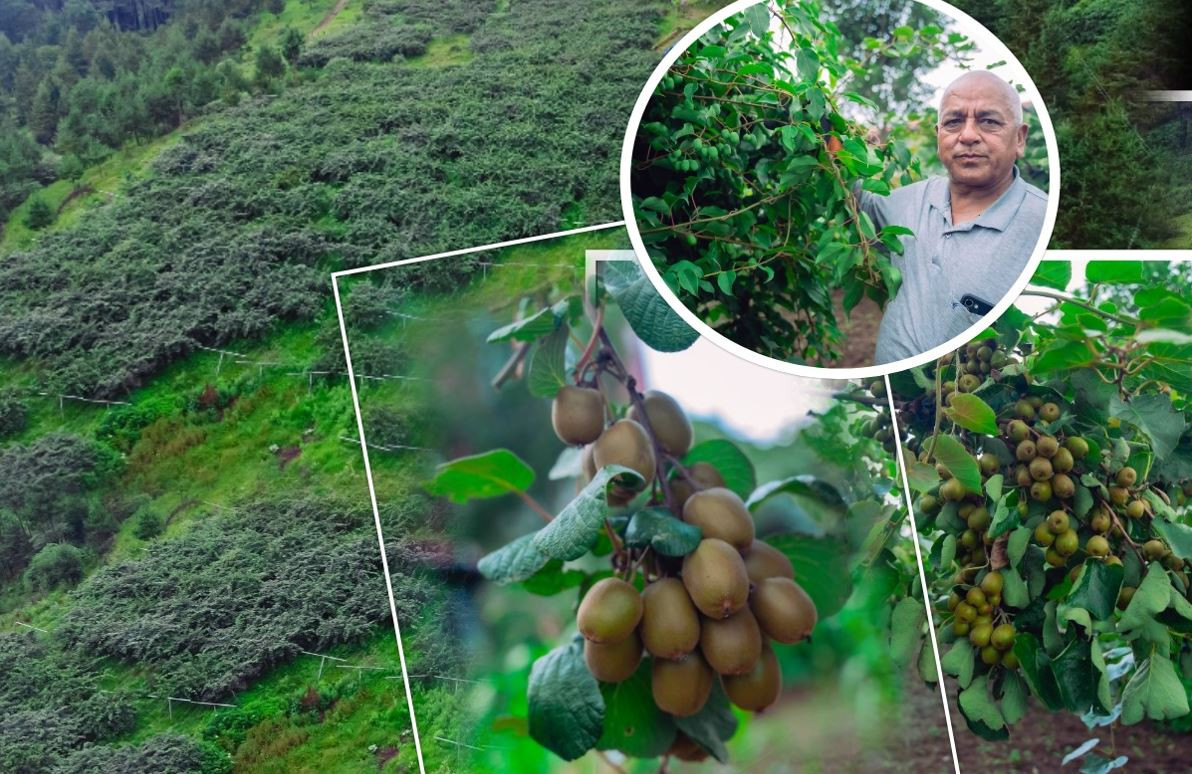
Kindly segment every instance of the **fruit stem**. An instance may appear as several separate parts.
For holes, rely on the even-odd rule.
[[[577,385],[582,378],[582,374],[596,348],[596,344],[600,341],[599,333],[602,329],[604,310],[603,305],[597,308],[595,319],[593,322],[593,332],[575,367],[575,377]]]
[[[527,493],[522,491],[515,492],[527,505],[544,519],[548,523],[552,521],[554,516],[548,511],[531,496]]]
[[[1023,291],[1020,295],[1036,296],[1043,297],[1078,306],[1108,319],[1130,325],[1139,326],[1143,324],[1140,320],[1111,313],[1068,295],[1031,288]]]

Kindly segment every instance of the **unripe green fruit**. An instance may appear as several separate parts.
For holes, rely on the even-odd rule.
[[[1048,501],[1052,498],[1052,489],[1050,483],[1046,481],[1037,481],[1031,486],[1030,493],[1031,499],[1037,502],[1044,503]]]
[[[1015,670],[1019,668],[1020,663],[1015,653],[1011,650],[1007,650],[1002,654],[1001,665],[1009,670]]]
[[[1000,462],[996,456],[989,453],[985,453],[980,456],[979,461],[979,466],[982,473],[986,476],[991,476],[997,473],[1000,469]]]
[[[694,651],[687,658],[678,661],[656,658],[652,660],[651,687],[655,704],[663,711],[677,717],[688,717],[699,712],[706,703],[711,691],[714,674],[699,651]]]
[[[662,450],[674,457],[682,457],[690,450],[693,439],[693,429],[690,421],[685,412],[671,396],[661,391],[650,390],[645,393],[642,400],[645,416]],[[635,403],[628,412],[628,418],[645,426],[642,417],[643,411]]]
[[[987,598],[1001,594],[1004,582],[1003,578],[999,571],[990,571],[982,580],[980,586]]]
[[[784,554],[763,541],[755,539],[751,544],[744,556],[744,562],[749,579],[754,585],[769,577],[783,577],[795,580],[795,573],[791,560]]]
[[[1023,487],[1028,487],[1035,481],[1031,476],[1029,468],[1026,465],[1020,464],[1016,466],[1015,473],[1015,479],[1018,486]]]
[[[741,498],[731,490],[717,487],[692,494],[687,500],[682,509],[682,520],[700,528],[704,538],[717,538],[729,543],[739,551],[746,551],[754,541],[755,531],[752,517]]]
[[[1127,466],[1119,470],[1116,477],[1117,484],[1122,487],[1132,487],[1136,482],[1138,477],[1137,472],[1134,468]]]
[[[1086,551],[1090,556],[1099,557],[1104,557],[1108,555],[1110,548],[1108,540],[1103,535],[1094,535],[1089,538],[1086,544]]]
[[[600,392],[595,389],[566,385],[561,388],[552,401],[551,418],[553,428],[560,440],[569,445],[589,444],[599,438],[604,428],[604,401]]]
[[[955,611],[956,619],[968,623],[972,623],[977,618],[977,612],[976,608],[966,602],[961,602]]]
[[[1016,448],[1015,453],[1018,461],[1026,463],[1034,460],[1037,455],[1036,445],[1034,441],[1027,439],[1019,443]]]
[[[723,677],[722,682],[726,693],[733,704],[743,709],[751,711],[760,711],[771,705],[778,698],[781,688],[781,673],[777,659],[770,645],[763,640],[761,654],[754,666],[748,673]]]
[[[1110,565],[1123,566],[1123,563],[1119,556],[1113,555],[1109,555],[1105,560],[1105,565]]]
[[[962,393],[968,393],[974,391],[980,386],[981,382],[979,377],[972,373],[967,373],[959,378],[957,382],[958,386],[958,390]]]
[[[874,397],[883,398],[887,395],[886,387],[884,379],[875,379],[870,383],[869,390]]]
[[[817,621],[818,617],[814,603],[802,588],[792,580],[784,578],[767,578],[757,585],[750,601],[751,609],[763,633],[776,641],[788,644],[798,642],[809,636]]]
[[[1052,466],[1049,460],[1042,457],[1037,457],[1030,462],[1029,467],[1030,474],[1035,481],[1048,481],[1053,477],[1054,473]]]
[[[992,359],[993,351],[989,346],[983,346],[978,349],[976,354],[979,361],[988,361]]]
[[[644,429],[639,423],[624,418],[606,429],[594,443],[593,459],[597,469],[612,465],[620,465],[636,471],[642,478],[644,482],[643,486],[648,486],[653,481],[656,465],[652,445]]]
[[[1008,623],[997,626],[993,631],[990,640],[990,644],[1000,651],[1007,651],[1013,646],[1016,633],[1015,627]]]
[[[1067,473],[1071,471],[1074,466],[1074,458],[1071,452],[1065,448],[1059,448],[1051,461],[1054,470],[1063,473]]]
[[[952,623],[952,632],[958,637],[967,636],[971,629],[971,626],[969,622],[958,619]]]
[[[1025,422],[1020,419],[1015,419],[1007,424],[1007,431],[1010,439],[1016,442],[1020,442],[1028,439],[1030,434],[1029,426]]]
[[[1049,459],[1055,456],[1059,448],[1059,443],[1054,437],[1045,435],[1040,437],[1036,442],[1036,449],[1039,456]]]
[[[948,607],[949,611],[955,611],[955,610],[962,600],[962,597],[954,591],[949,593],[948,602]]]
[[[1061,567],[1065,564],[1067,560],[1065,556],[1059,553],[1053,547],[1047,549],[1045,553],[1045,561],[1053,567]]]
[[[1070,529],[1065,532],[1058,534],[1054,546],[1055,551],[1062,556],[1067,557],[1075,554],[1079,547],[1079,538],[1078,533],[1074,530]]]
[[[640,631],[644,647],[656,658],[678,659],[684,657],[698,646],[701,630],[699,615],[682,582],[676,578],[663,578],[647,585],[642,593],[643,609]]]
[[[1130,586],[1123,586],[1120,590],[1118,599],[1116,605],[1118,608],[1123,610],[1127,608],[1136,591],[1136,587]]]
[[[993,631],[992,625],[988,623],[983,623],[973,626],[968,635],[970,642],[977,647],[984,647],[988,645]]]
[[[1034,534],[1034,538],[1037,544],[1045,547],[1049,547],[1054,543],[1055,535],[1050,529],[1047,520],[1039,524],[1035,529]]]
[[[1089,453],[1089,447],[1087,442],[1083,437],[1073,436],[1067,438],[1064,445],[1067,450],[1069,450],[1075,459],[1082,459]]]
[[[954,502],[962,500],[966,493],[963,484],[958,480],[953,478],[946,481],[939,487],[939,494],[946,500]]]
[[[989,526],[991,522],[991,517],[988,511],[985,507],[975,508],[969,516],[967,522],[969,528],[977,533],[983,533]]]
[[[700,650],[710,667],[720,675],[739,675],[751,671],[761,654],[762,638],[758,624],[747,606],[729,617],[721,620],[706,619],[701,622]]]
[[[1034,407],[1026,400],[1020,400],[1015,405],[1014,410],[1017,417],[1023,420],[1029,421],[1034,419],[1036,414]]]
[[[991,645],[988,645],[980,649],[980,657],[983,663],[989,666],[993,666],[999,663],[1001,659],[1001,652]]]
[[[1107,533],[1110,529],[1112,525],[1112,520],[1111,515],[1104,509],[1099,507],[1092,512],[1089,522],[1090,527],[1095,533],[1102,534]]]
[[[967,590],[965,599],[968,604],[978,609],[987,602],[985,594],[980,587],[974,586]]]
[[[1043,406],[1043,400],[1040,396],[1034,395],[1028,395],[1025,399],[1030,406],[1037,411]]]
[[[682,566],[682,580],[694,604],[705,616],[715,619],[723,619],[743,608],[749,598],[749,581],[744,563],[738,551],[727,542],[714,538],[704,538],[693,552],[684,558]]]
[[[1167,554],[1167,549],[1164,543],[1157,539],[1152,539],[1143,544],[1143,553],[1148,561],[1156,561],[1161,559]]]
[[[1142,517],[1146,513],[1146,508],[1144,502],[1138,499],[1130,501],[1126,507],[1126,512],[1129,517],[1137,519]]]
[[[1057,404],[1049,402],[1043,405],[1039,410],[1039,417],[1047,422],[1054,422],[1060,418],[1061,414],[1061,409]]]
[[[599,643],[612,643],[625,639],[636,628],[642,617],[643,605],[641,596],[634,586],[618,578],[604,578],[594,584],[584,597],[577,611],[577,626],[586,639]]]
[[[1075,484],[1069,476],[1063,473],[1056,473],[1051,480],[1051,484],[1054,496],[1063,499],[1071,498],[1075,492]]]
[[[933,496],[928,494],[922,496],[919,501],[919,510],[926,514],[933,515],[939,511],[941,506],[939,500]]]
[[[967,521],[968,517],[976,510],[976,504],[971,502],[962,502],[957,509],[957,513],[960,518]]]
[[[635,632],[631,632],[627,637],[618,641],[605,644],[601,644],[588,640],[584,641],[584,658],[590,672],[597,680],[607,683],[619,683],[631,677],[636,671],[642,659],[642,644]]]
[[[935,467],[938,475],[945,481],[953,479],[953,475],[949,469],[942,463],[937,463]]]
[[[1111,502],[1115,505],[1120,506],[1125,506],[1130,498],[1130,494],[1127,488],[1112,486],[1108,488]]]
[[[943,383],[941,390],[944,394],[948,394],[957,390],[957,384],[955,380],[950,380]]]

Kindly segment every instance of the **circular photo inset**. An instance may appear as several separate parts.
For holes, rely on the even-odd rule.
[[[927,362],[970,338],[1007,308],[1041,259],[1055,219],[1059,181],[1055,134],[1035,86],[1009,50],[974,19],[941,2],[904,0],[770,0],[734,3],[711,16],[675,45],[649,80],[634,109],[622,154],[622,198],[632,242],[652,281],[688,323],[726,349],[779,370],[807,375],[872,376]]]

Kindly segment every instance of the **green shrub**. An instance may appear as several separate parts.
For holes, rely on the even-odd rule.
[[[14,435],[20,433],[26,428],[28,419],[28,411],[26,403],[13,391],[0,392],[0,438]]]
[[[41,591],[48,591],[63,585],[73,586],[83,578],[84,566],[83,552],[75,546],[68,544],[54,543],[45,546],[33,556],[25,573],[26,581],[31,588]]]

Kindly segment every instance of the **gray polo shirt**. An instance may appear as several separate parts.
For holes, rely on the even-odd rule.
[[[1013,184],[986,210],[971,222],[952,224],[948,178],[942,175],[897,189],[887,197],[860,191],[860,205],[879,228],[885,225],[902,225],[912,230],[915,236],[902,236],[903,256],[893,255],[893,263],[902,273],[902,288],[886,308],[877,337],[875,364],[884,364],[920,354],[956,336],[982,317],[964,309],[959,300],[968,293],[992,305],[1004,298],[1024,270],[1043,228],[1048,195],[1023,180],[1015,167]]]

